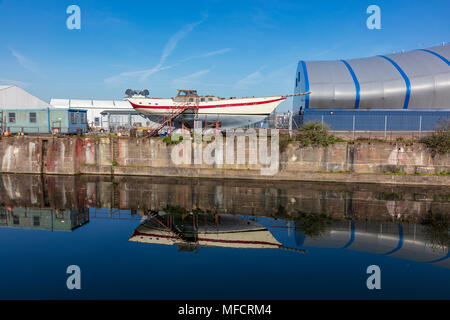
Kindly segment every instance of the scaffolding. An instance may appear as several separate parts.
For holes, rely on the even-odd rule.
[[[193,115],[193,127],[188,125],[187,123],[181,120],[181,128],[190,131],[192,135],[192,128],[194,131],[198,130],[199,120],[199,110],[200,98],[198,95],[196,90],[178,90],[178,94],[174,99],[175,105],[171,107],[169,113],[160,117],[154,121],[158,123],[157,127],[148,132],[147,136],[149,137],[157,135],[163,128],[167,127],[166,132],[170,135],[173,131],[175,127],[175,120],[179,117],[185,114],[189,114]],[[206,128],[215,128],[218,130],[220,127],[220,119],[213,121],[209,121],[205,117],[205,124]]]

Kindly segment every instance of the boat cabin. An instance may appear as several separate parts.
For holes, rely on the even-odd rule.
[[[220,100],[220,98],[213,96],[200,96],[197,94],[197,90],[178,90],[178,93],[174,100],[176,101],[191,102],[200,102],[215,101]]]

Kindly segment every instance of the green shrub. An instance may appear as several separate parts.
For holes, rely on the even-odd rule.
[[[335,143],[336,142],[343,142],[344,140],[336,137],[330,134],[327,126],[322,124],[318,122],[308,122],[299,129],[296,136],[296,140],[300,142],[302,146],[306,147],[309,146],[323,146],[325,147]]]
[[[177,144],[182,142],[183,140],[183,136],[178,136],[178,139],[176,139],[176,137],[171,138],[173,137],[169,135],[164,137],[163,136],[163,141],[167,144]]]
[[[420,223],[425,227],[425,232],[428,239],[431,243],[432,248],[438,249],[442,249],[444,251],[448,250],[450,243],[450,236],[449,232],[450,224],[450,215],[443,213],[435,213],[429,212],[421,219]]]
[[[331,217],[324,214],[313,214],[300,212],[298,217],[298,221],[296,218],[296,227],[295,225],[296,230],[303,231],[305,235],[312,238],[319,237],[323,234],[326,230],[335,220]]]
[[[174,216],[180,216],[185,215],[189,213],[186,209],[180,206],[173,206],[168,204],[164,209],[164,211],[168,214],[170,214]]]
[[[434,156],[437,154],[445,154],[450,152],[450,121],[446,121],[438,125],[438,126],[432,135],[424,137],[419,141],[423,143],[431,150],[432,156]]]

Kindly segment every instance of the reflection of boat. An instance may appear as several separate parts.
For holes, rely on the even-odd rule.
[[[129,241],[158,244],[172,245],[176,245],[181,249],[191,249],[200,246],[212,246],[219,247],[264,249],[271,248],[278,248],[283,247],[281,243],[275,239],[268,229],[256,222],[239,216],[229,214],[211,215],[204,214],[196,215],[188,215],[182,219],[162,213],[161,215],[155,214],[139,226],[130,237]]]

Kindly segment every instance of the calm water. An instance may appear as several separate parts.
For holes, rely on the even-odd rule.
[[[271,183],[239,181],[172,179],[168,178],[55,177],[0,175],[0,275],[0,299],[104,298],[137,299],[340,299],[416,299],[450,299],[449,221],[450,195],[448,188],[390,187],[377,186],[303,183]],[[81,290],[68,290],[66,267],[77,264],[81,269]],[[381,272],[381,290],[368,290],[366,268],[371,265],[379,265]]]

